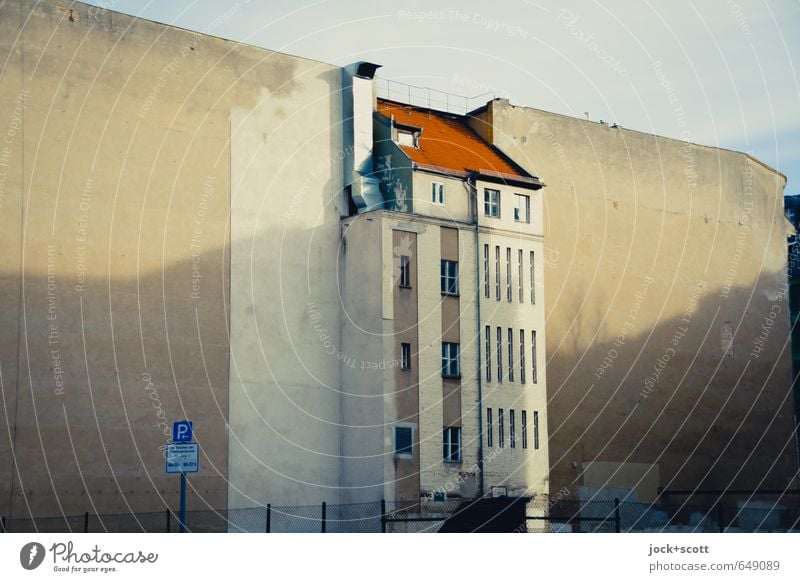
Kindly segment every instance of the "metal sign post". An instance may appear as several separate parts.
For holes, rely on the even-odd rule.
[[[169,474],[180,473],[180,497],[179,520],[179,533],[186,533],[186,485],[187,473],[195,473],[199,471],[199,445],[191,441],[193,436],[192,425],[191,421],[178,421],[173,424],[173,442],[167,445],[165,472]]]

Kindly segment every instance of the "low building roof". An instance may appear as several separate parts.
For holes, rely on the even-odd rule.
[[[470,128],[465,117],[408,105],[383,99],[378,99],[377,112],[388,118],[393,117],[395,125],[402,128],[413,127],[422,129],[417,147],[400,145],[401,149],[418,165],[453,171],[459,174],[476,172],[512,178],[531,179],[530,175],[494,147],[487,143],[474,131]]]

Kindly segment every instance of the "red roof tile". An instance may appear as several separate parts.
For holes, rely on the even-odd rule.
[[[459,171],[488,171],[519,176],[527,176],[476,134],[467,123],[466,118],[379,99],[377,105],[378,112],[387,117],[393,116],[396,124],[409,125],[422,128],[418,148],[407,146],[400,146],[415,163]]]

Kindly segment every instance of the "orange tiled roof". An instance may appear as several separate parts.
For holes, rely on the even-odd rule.
[[[419,148],[400,146],[407,155],[415,162],[422,165],[434,166],[459,171],[488,171],[528,177],[476,134],[468,125],[465,118],[379,99],[377,105],[378,112],[387,117],[394,116],[395,123],[423,128],[419,141]]]

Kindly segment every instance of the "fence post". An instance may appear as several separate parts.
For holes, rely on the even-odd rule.
[[[84,533],[88,533],[89,529],[89,513],[87,510],[84,515]]]
[[[7,517],[3,516],[1,517],[0,518],[0,528],[2,531],[2,533],[7,533],[6,526],[6,518]]]
[[[326,533],[326,503],[324,500],[322,503],[321,525],[321,533]]]
[[[386,533],[386,504],[385,499],[381,499],[381,533]]]
[[[171,526],[171,519],[170,510],[166,508],[166,532],[170,534]]]
[[[267,503],[266,514],[266,520],[265,533],[270,533],[271,529],[271,504]]]
[[[724,533],[725,529],[723,522],[723,509],[722,505],[719,500],[717,503],[717,515],[719,531],[720,533]]]
[[[614,498],[614,508],[615,530],[616,534],[621,532],[621,525],[620,506],[620,502],[618,498]]]

